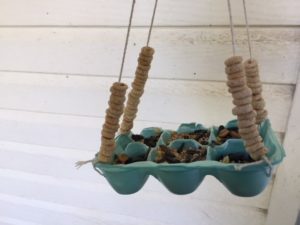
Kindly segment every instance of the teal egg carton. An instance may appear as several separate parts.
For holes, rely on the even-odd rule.
[[[242,139],[228,139],[225,143],[218,145],[213,144],[216,137],[217,127],[205,128],[203,125],[194,123],[181,124],[177,131],[179,133],[190,133],[196,130],[206,130],[210,131],[209,141],[207,146],[207,153],[206,160],[187,163],[176,163],[172,164],[166,163],[154,163],[157,147],[162,144],[177,149],[181,146],[195,148],[202,147],[197,141],[189,139],[179,139],[172,141],[171,138],[172,131],[158,128],[146,128],[141,133],[145,138],[157,135],[162,132],[155,148],[150,148],[146,145],[140,142],[134,142],[131,137],[132,133],[119,135],[116,139],[117,146],[115,150],[115,154],[125,153],[130,157],[134,159],[140,159],[142,155],[149,154],[146,160],[123,165],[124,164],[106,164],[98,162],[93,165],[95,170],[106,178],[115,191],[121,194],[131,194],[135,193],[141,189],[151,175],[161,182],[170,192],[180,195],[191,193],[196,190],[206,176],[209,175],[213,176],[217,179],[234,195],[245,197],[249,197],[257,195],[263,191],[271,179],[272,169],[282,161],[285,155],[284,150],[277,139],[274,132],[271,127],[270,121],[268,119],[259,124],[259,131],[264,141],[265,146],[268,147],[267,160],[262,160],[250,163],[225,163],[217,161],[220,157],[234,153],[247,154]],[[237,127],[237,120],[232,120],[227,123],[226,128]]]

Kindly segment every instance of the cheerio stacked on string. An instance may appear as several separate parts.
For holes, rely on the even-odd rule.
[[[113,154],[116,145],[114,139],[115,135],[119,128],[119,119],[123,113],[126,91],[128,87],[126,84],[119,82],[114,82],[110,89],[111,95],[108,104],[110,105],[106,111],[106,115],[101,134],[101,142],[100,151],[98,155],[98,161],[106,163],[111,163]]]
[[[255,59],[249,59],[245,61],[244,65],[246,76],[247,82],[247,86],[251,88],[252,92],[252,105],[257,114],[256,119],[256,123],[259,124],[265,119],[267,118],[267,114],[268,114],[267,110],[265,110],[265,102],[262,96],[262,84],[260,80],[259,71],[258,65]]]
[[[238,121],[239,132],[245,143],[247,151],[254,160],[258,160],[262,158],[266,153],[266,149],[259,134],[255,120],[256,114],[252,106],[252,92],[250,88],[246,84],[245,73],[244,68],[242,62],[242,57],[238,56],[232,56],[225,61],[226,69],[225,69],[228,79],[227,83],[229,90],[233,97],[233,103],[236,107],[232,111],[234,115],[237,115]]]
[[[126,106],[124,112],[123,120],[121,124],[120,130],[121,134],[130,132],[133,126],[133,122],[136,116],[138,109],[138,105],[140,101],[141,96],[143,95],[145,84],[147,80],[148,76],[148,73],[150,69],[152,60],[153,59],[154,49],[150,47],[147,46],[142,48],[138,59],[138,65],[135,73],[135,77],[133,82],[132,85],[132,89],[129,94]]]

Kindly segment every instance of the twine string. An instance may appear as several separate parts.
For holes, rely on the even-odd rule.
[[[151,22],[148,34],[147,43],[146,47],[147,46],[148,48],[150,40],[152,32],[153,25],[156,12],[158,1],[159,0],[155,0],[155,4],[153,10],[152,19],[151,17]]]
[[[234,30],[232,15],[231,5],[230,0],[227,0],[228,8],[229,17],[230,23],[231,36],[232,40],[232,47],[233,55],[237,54],[236,53],[235,35]]]
[[[129,20],[129,24],[127,28],[127,32],[125,44],[123,52],[122,60],[121,65],[118,81],[119,82],[121,82],[121,80],[123,73],[124,64],[126,56],[127,49],[130,33],[131,28],[132,24],[132,20],[134,9],[135,4],[136,0],[132,0],[132,4],[131,9]]]
[[[250,59],[251,61],[252,59],[252,49],[250,37],[249,28],[248,18],[247,13],[246,0],[243,0],[243,4],[244,12],[246,27],[247,34],[248,44]]]

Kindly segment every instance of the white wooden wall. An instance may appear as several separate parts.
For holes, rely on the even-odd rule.
[[[153,178],[149,179],[142,191],[132,196],[121,196],[112,191],[107,182],[88,166],[76,171],[73,165],[76,160],[92,158],[99,146],[99,135],[111,83],[115,81],[119,70],[131,0],[43,0],[0,0],[0,224],[34,225],[39,224],[81,225],[104,224],[134,225],[139,224],[166,224],[217,225],[221,224],[246,225],[278,224],[293,225],[298,209],[299,185],[296,176],[286,191],[297,190],[289,193],[289,199],[293,199],[293,214],[287,214],[288,224],[276,219],[280,203],[285,199],[280,195],[285,179],[279,171],[280,178],[272,191],[273,181],[260,196],[252,198],[233,197],[215,178],[207,177],[197,191],[187,196],[173,196]],[[151,43],[156,51],[152,69],[134,129],[136,133],[146,126],[160,126],[166,128],[176,128],[180,122],[200,122],[207,125],[222,124],[233,117],[231,113],[232,103],[226,87],[223,61],[232,54],[226,0],[190,0],[160,0]],[[259,60],[265,95],[273,127],[282,139],[285,134],[299,71],[300,53],[300,0],[278,1],[248,0],[248,11],[254,55]],[[145,43],[154,0],[137,0],[136,8],[123,79],[127,84],[131,82],[139,50]],[[248,57],[246,37],[241,0],[232,0],[234,18],[239,54]],[[296,117],[300,106],[296,106],[292,122],[300,124]],[[271,213],[267,215],[272,194]],[[285,208],[291,208],[289,201],[285,201]],[[293,132],[299,131],[299,124]],[[288,141],[293,142],[292,135]],[[292,161],[287,157],[286,162]]]

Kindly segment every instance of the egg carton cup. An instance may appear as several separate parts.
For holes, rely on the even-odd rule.
[[[192,123],[181,124],[176,132],[190,133],[200,129],[205,129],[210,131],[209,144],[208,142],[206,160],[199,161],[188,163],[176,163],[172,164],[166,163],[158,163],[154,162],[158,146],[162,144],[177,149],[184,144],[184,148],[198,148],[203,146],[196,141],[191,139],[177,139],[170,142],[172,131],[168,130],[163,131],[159,128],[145,128],[141,133],[145,138],[156,135],[160,132],[162,132],[155,148],[151,148],[140,142],[134,142],[131,137],[131,133],[119,135],[116,139],[117,146],[115,150],[116,155],[124,153],[135,160],[145,153],[149,153],[146,161],[141,161],[128,164],[106,164],[98,162],[93,165],[95,170],[106,178],[115,191],[121,194],[132,194],[138,192],[143,186],[151,175],[161,182],[170,192],[180,195],[191,193],[196,190],[207,175],[213,176],[217,179],[233,194],[238,196],[247,197],[256,196],[264,190],[271,178],[272,170],[283,160],[285,153],[274,132],[271,127],[270,121],[267,119],[259,125],[259,131],[268,150],[266,160],[262,160],[250,163],[225,163],[217,161],[220,157],[234,153],[247,154],[244,144],[243,139],[229,139],[220,145],[213,145],[213,142],[216,138],[217,127],[206,128],[200,124]],[[226,128],[237,127],[237,120],[232,120],[227,123]]]

